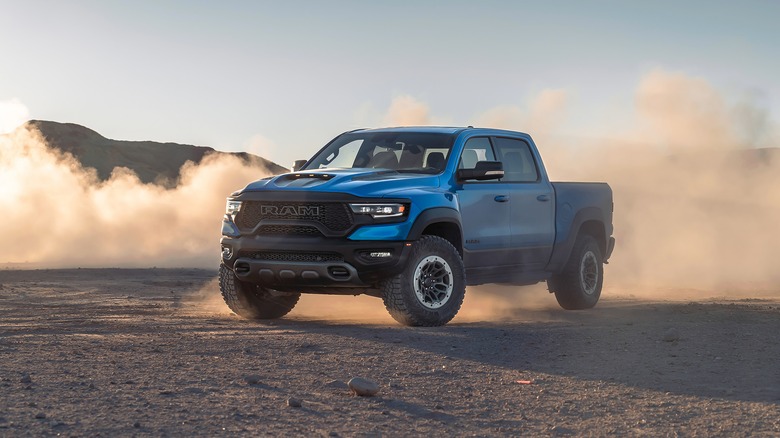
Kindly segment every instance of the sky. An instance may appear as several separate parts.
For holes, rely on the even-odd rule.
[[[404,123],[393,114],[421,113],[411,121],[462,126],[489,121],[496,111],[528,116],[544,97],[564,96],[565,110],[557,122],[558,135],[618,139],[635,121],[637,89],[644,78],[660,71],[704,82],[736,108],[744,101],[766,114],[767,123],[778,125],[780,110],[780,2],[768,0],[740,1],[479,1],[402,1],[384,2],[344,1],[217,1],[0,0],[0,130],[8,131],[28,118],[78,123],[113,139],[166,141],[211,146],[224,151],[251,151],[288,167],[294,159],[306,158],[337,134],[350,129]],[[515,129],[529,131],[518,116]]]

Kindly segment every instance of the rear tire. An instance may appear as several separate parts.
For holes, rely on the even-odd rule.
[[[550,280],[550,289],[554,291],[557,301],[562,308],[569,310],[589,309],[595,306],[599,299],[603,283],[603,260],[600,248],[595,238],[586,234],[578,236],[569,259],[561,274],[555,276]]]
[[[285,293],[266,288],[259,285],[238,280],[233,271],[221,263],[219,273],[219,284],[221,293],[225,302],[232,311],[242,317],[249,319],[277,319],[289,313],[297,303],[300,297],[300,293]]]
[[[441,326],[452,320],[459,310],[465,295],[465,269],[460,255],[450,242],[438,236],[424,236],[414,244],[403,272],[383,281],[380,285],[385,306],[392,317],[400,323],[409,326]]]

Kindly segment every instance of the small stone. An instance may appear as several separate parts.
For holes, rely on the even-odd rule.
[[[20,382],[24,384],[28,384],[32,383],[32,380],[29,374],[27,373],[22,373],[22,378],[21,376]]]
[[[672,342],[677,341],[680,339],[680,335],[678,331],[673,328],[669,328],[664,334],[662,340],[666,342]]]
[[[261,383],[261,377],[258,375],[248,375],[244,377],[245,382],[250,385],[255,385]]]
[[[300,399],[292,398],[288,398],[286,401],[287,406],[294,408],[298,408],[302,407],[302,402]]]
[[[370,380],[364,378],[358,377],[350,379],[347,383],[352,392],[359,396],[373,396],[377,394],[379,390],[378,384]]]
[[[44,419],[46,418],[46,414],[42,412],[40,412],[36,414],[34,418],[37,419]]]
[[[133,423],[133,427],[136,428],[140,428],[141,426],[140,422],[137,421]]]

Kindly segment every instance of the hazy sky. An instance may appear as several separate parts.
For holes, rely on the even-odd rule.
[[[250,149],[286,166],[295,158],[305,158],[336,134],[351,128],[388,124],[386,115],[393,102],[404,97],[427,108],[433,122],[468,126],[496,107],[526,108],[544,90],[563,90],[566,94],[566,119],[559,130],[566,135],[609,136],[620,132],[630,120],[636,88],[644,74],[659,69],[705,80],[730,101],[748,100],[769,113],[770,120],[777,124],[780,105],[780,1],[487,1],[473,2],[395,1],[391,2],[341,1],[76,1],[0,0],[0,119],[1,130],[21,117],[79,123],[115,139],[170,141],[212,146],[224,150]]]

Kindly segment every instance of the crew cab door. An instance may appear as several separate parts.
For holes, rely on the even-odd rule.
[[[510,207],[505,185],[497,181],[464,181],[456,191],[461,210],[464,248],[464,261],[467,271],[477,268],[487,267],[492,268],[508,264],[507,254],[510,244]],[[474,137],[466,141],[458,167],[473,169],[478,161],[495,161],[489,137]]]
[[[544,270],[552,253],[555,235],[555,204],[553,187],[542,175],[539,164],[535,158],[530,145],[522,139],[493,137],[493,144],[497,160],[503,162],[504,176],[501,180],[502,186],[509,196],[510,218],[510,234],[509,245],[513,262],[524,272]]]

